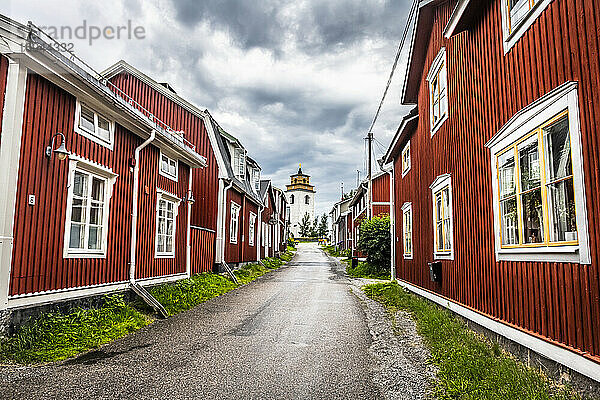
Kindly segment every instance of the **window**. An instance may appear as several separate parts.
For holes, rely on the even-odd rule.
[[[179,203],[179,199],[173,195],[159,190],[157,197],[157,204],[156,219],[157,223],[156,234],[156,257],[175,257],[175,252],[176,224],[177,212]]]
[[[544,10],[553,0],[505,0],[502,9],[504,48],[506,54],[524,34],[533,23],[541,14]]]
[[[308,204],[310,203],[310,199],[308,195],[306,195],[305,198],[305,204],[309,205]]]
[[[451,178],[449,174],[445,174],[437,177],[430,187],[432,191],[433,206],[434,236],[434,258],[439,259],[454,259],[453,248],[453,230],[452,207],[452,199]]]
[[[290,204],[294,204],[294,194],[291,194],[290,197]]]
[[[402,151],[402,177],[404,177],[409,171],[411,167],[410,150],[410,141],[407,143]]]
[[[260,190],[260,169],[256,168],[254,168],[253,171],[253,180],[255,189],[258,194]]]
[[[161,152],[160,157],[159,174],[168,178],[177,182],[178,178],[178,161],[167,156]]]
[[[413,259],[412,230],[412,207],[411,203],[405,203],[402,208],[403,218],[403,247],[404,251],[403,255],[405,259]]]
[[[235,148],[234,153],[234,173],[239,179],[244,180],[246,176],[246,172],[245,153],[244,149],[240,148]]]
[[[589,250],[579,126],[577,111],[577,90],[575,82],[568,82],[543,97],[515,115],[487,145],[492,150],[493,182],[497,258],[503,260],[533,260],[589,263]]]
[[[250,214],[249,221],[249,231],[248,235],[249,237],[249,246],[254,246],[255,229],[256,219],[256,214],[255,214],[251,212]]]
[[[106,245],[107,241],[109,204],[113,186],[116,175],[110,170],[91,162],[87,162],[75,155],[70,155],[69,160],[69,181],[67,203],[65,239],[65,244],[63,254],[64,258],[101,258],[106,256]]]
[[[237,244],[237,240],[239,227],[239,217],[240,205],[239,205],[231,201],[230,229],[230,243]]]
[[[114,123],[96,112],[91,108],[85,104],[78,101],[76,102],[75,125],[75,132],[80,134],[95,142],[111,149],[113,148],[114,130]]]
[[[448,103],[447,84],[446,53],[445,48],[442,48],[432,63],[427,79],[429,84],[430,102],[430,115],[431,135],[433,136],[442,124],[448,117]]]

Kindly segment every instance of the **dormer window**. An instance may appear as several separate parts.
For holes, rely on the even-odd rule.
[[[246,166],[245,153],[244,149],[240,148],[235,148],[234,155],[234,172],[237,177],[242,180],[245,178],[245,172]]]
[[[254,168],[253,171],[253,181],[256,192],[258,193],[260,189],[260,171],[258,168]]]
[[[114,122],[101,115],[87,105],[78,101],[76,102],[75,125],[75,132],[76,132],[101,145],[110,148],[112,151],[114,136]]]
[[[432,137],[439,128],[448,117],[448,104],[447,81],[446,56],[445,48],[442,48],[434,60],[430,69],[427,79],[429,84],[430,104],[430,118],[431,134]]]

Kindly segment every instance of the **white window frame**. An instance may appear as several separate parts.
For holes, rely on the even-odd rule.
[[[513,26],[512,27],[508,4],[508,0],[503,0],[501,3],[502,16],[503,44],[505,54],[508,53],[548,6],[553,0],[536,0],[527,13],[522,19]],[[521,0],[525,2],[531,2],[531,0]]]
[[[176,182],[178,181],[178,169],[179,167],[178,160],[167,155],[161,150],[160,149],[159,158],[159,175],[167,178]],[[175,173],[174,175],[168,172],[169,171],[164,171],[162,167],[162,161],[163,157],[167,159],[167,162],[170,166],[172,162],[173,164],[174,162],[175,169]]]
[[[453,197],[451,179],[451,174],[444,174],[439,176],[438,176],[430,186],[432,197],[433,243],[434,255],[434,259],[438,260],[454,260],[454,244],[453,209]],[[438,250],[437,223],[436,200],[436,194],[445,189],[448,188],[448,193],[449,233],[450,249],[443,251]]]
[[[81,111],[82,103],[78,98],[76,101],[76,106],[74,126],[74,131],[96,143],[101,145],[111,150],[114,148],[114,142],[115,122],[99,113],[92,107],[85,103],[83,103],[84,106],[94,113],[94,118],[95,132],[81,126],[80,125]],[[109,123],[109,141],[107,141],[97,135],[98,123],[98,118],[99,116],[104,119]]]
[[[254,186],[256,193],[259,193],[260,191],[260,169],[256,168],[253,168],[253,180]]]
[[[246,155],[245,149],[238,147],[234,147],[234,156],[233,154],[234,161],[233,166],[234,164],[234,174],[239,180],[244,180],[246,175]]]
[[[155,258],[175,258],[176,246],[176,239],[177,225],[178,211],[181,200],[180,198],[173,194],[165,191],[161,189],[157,188],[157,198],[155,208],[155,220],[156,224],[155,235]],[[161,200],[168,202],[173,203],[173,227],[172,236],[173,248],[171,252],[158,252],[159,220],[159,206]]]
[[[413,216],[412,203],[408,202],[405,202],[402,207],[402,223],[403,255],[404,259],[413,259],[414,250],[413,237]],[[410,252],[407,252],[407,244],[406,237],[407,239],[406,224],[406,219],[408,217],[410,222],[409,227],[410,225]]]
[[[254,246],[254,238],[256,230],[255,228],[256,220],[257,215],[255,213],[251,212],[250,211],[249,218],[249,229],[248,236],[249,238],[248,242],[249,246]]]
[[[109,168],[71,153],[69,157],[68,185],[67,186],[68,192],[67,196],[63,253],[63,258],[106,258],[109,223],[110,200],[112,196],[114,184],[118,176]],[[91,177],[95,177],[104,181],[104,201],[103,210],[102,233],[101,249],[74,249],[69,247],[70,241],[71,222],[73,199],[73,186],[75,171],[84,173]],[[92,206],[90,201],[86,208],[86,214],[89,219],[89,208]],[[85,230],[88,231],[90,225],[87,222]],[[84,242],[87,243],[87,233],[84,233],[85,237]],[[91,191],[91,184],[88,184],[88,191]]]
[[[410,170],[411,168],[411,163],[410,144],[410,140],[409,140],[404,147],[402,151],[402,177],[406,176]]]
[[[490,150],[492,178],[493,202],[496,256],[496,260],[520,261],[570,262],[574,263],[587,264],[591,263],[585,189],[585,184],[579,115],[579,108],[577,82],[566,82],[529,105],[515,114],[486,145]],[[497,157],[502,151],[529,134],[565,110],[568,111],[573,176],[574,196],[576,211],[576,221],[578,236],[578,245],[560,245],[511,248],[502,247],[501,236],[497,166]]]
[[[239,234],[239,214],[242,207],[237,203],[231,200],[230,209],[230,227],[229,231],[230,241],[231,244],[237,244],[238,242],[237,238]],[[235,228],[235,233],[233,232]],[[235,225],[234,223],[235,220]]]
[[[431,136],[433,136],[448,118],[449,112],[448,100],[449,96],[446,49],[443,46],[436,56],[431,66],[427,77],[429,98],[430,122]],[[446,92],[444,98],[439,100],[445,105],[445,111],[444,115],[441,115],[439,120],[434,123],[433,119],[434,113],[434,96],[432,92],[432,84],[436,77],[438,77],[443,74],[444,80],[440,79],[440,87],[443,82]]]

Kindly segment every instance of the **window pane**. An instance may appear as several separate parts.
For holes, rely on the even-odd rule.
[[[173,252],[173,237],[169,235],[169,236],[166,237],[165,246],[165,251],[170,253]]]
[[[577,234],[576,219],[573,184],[573,179],[571,178],[549,185],[548,186],[548,201],[550,221],[550,241],[554,242],[563,241],[574,241],[578,238]]]
[[[535,135],[525,141],[519,148],[520,177],[521,183],[521,191],[527,191],[536,188],[540,186],[540,168],[537,136]]]
[[[517,201],[515,196],[513,198],[500,202],[500,207],[502,226],[502,245],[513,245],[518,244],[518,230],[517,207]]]
[[[103,202],[104,200],[104,181],[94,177],[92,180],[92,191],[91,195],[92,199],[99,202]]]
[[[498,157],[498,161],[500,194],[500,198],[509,197],[515,195],[516,191],[515,178],[515,160],[513,150],[508,151]]]
[[[450,220],[445,218],[444,223],[444,249],[448,251],[451,247],[451,237],[450,224]]]
[[[547,127],[543,128],[546,158],[547,165],[546,170],[548,177],[547,181],[551,181],[572,175],[571,151],[569,129],[568,116],[566,115]]]
[[[86,218],[85,212],[86,210],[86,201],[82,199],[73,199],[73,203],[71,213],[71,221],[74,222],[85,222]]]
[[[91,110],[86,107],[82,105],[81,108],[80,127],[81,127],[92,132],[95,132],[94,114]]]
[[[87,182],[88,176],[80,172],[76,171],[75,171],[74,175],[73,190],[73,194],[80,197],[84,196],[84,193],[87,197]]]
[[[522,196],[522,206],[524,234],[524,243],[540,243],[544,241],[543,220],[541,189],[537,189]]]
[[[168,219],[166,222],[166,234],[170,236],[173,234],[173,219]]]
[[[70,248],[74,249],[83,248],[83,226],[79,224],[71,224],[70,234],[69,247]]]
[[[443,236],[443,226],[442,222],[438,222],[440,223],[437,223],[437,249],[439,250],[443,250],[444,237]]]
[[[102,225],[103,219],[103,209],[102,205],[94,204],[93,203],[90,209],[90,218],[89,223],[93,225]]]
[[[98,115],[98,126],[97,133],[98,137],[99,137],[107,142],[110,142],[110,125],[108,121],[102,117]]]
[[[96,250],[101,249],[101,245],[102,229],[101,227],[94,227],[90,226],[89,231],[88,245],[88,249],[92,250]]]
[[[165,238],[164,236],[159,234],[158,237],[157,251],[162,253],[165,252]]]

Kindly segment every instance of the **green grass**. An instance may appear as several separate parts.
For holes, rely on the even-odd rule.
[[[384,272],[379,271],[368,263],[366,262],[359,261],[357,267],[353,269],[350,262],[346,262],[347,266],[346,271],[349,276],[357,278],[382,279],[389,280],[391,275],[389,269]]]
[[[418,333],[423,337],[431,352],[433,362],[439,369],[434,395],[439,399],[581,399],[578,396],[552,386],[547,378],[502,351],[498,344],[489,341],[469,329],[464,322],[456,317],[449,311],[406,291],[395,282],[370,285],[364,287],[364,291],[369,297],[382,303],[392,312],[402,310],[411,313],[416,322]]]
[[[0,341],[0,362],[10,362],[22,364],[31,364],[63,360],[122,337],[147,325],[154,321],[145,313],[150,311],[149,307],[140,301],[129,304],[124,303],[122,295],[106,296],[102,307],[88,310],[78,309],[68,314],[52,313],[44,315],[23,325],[11,336]],[[184,311],[210,299],[231,291],[239,286],[223,275],[208,273],[203,273],[184,280],[149,288],[150,293],[164,306],[170,315]],[[240,284],[247,284],[268,272],[281,266],[293,257],[293,251],[289,248],[280,258],[269,258],[262,260],[264,266],[257,264],[248,265],[234,272]]]
[[[333,257],[341,257],[350,258],[351,254],[349,253],[351,253],[349,249],[339,251],[333,245],[329,245],[327,246],[322,246],[322,249],[329,255]]]
[[[0,342],[0,361],[29,364],[62,360],[124,336],[150,323],[151,319],[125,303],[120,295],[106,296],[104,305],[97,309],[84,310],[78,309],[68,314],[50,313],[23,325],[10,337]]]

